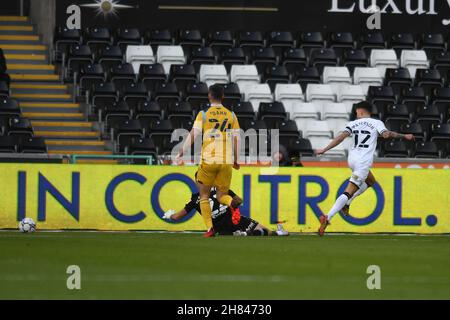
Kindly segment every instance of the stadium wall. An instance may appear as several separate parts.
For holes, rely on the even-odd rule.
[[[257,30],[266,31],[271,30],[330,31],[348,31],[358,32],[366,29],[366,22],[370,14],[366,11],[373,1],[367,0],[319,0],[315,1],[271,0],[189,0],[160,0],[156,1],[140,0],[126,0],[114,1],[123,7],[114,6],[114,13],[110,13],[111,6],[105,5],[103,9],[93,0],[57,0],[56,5],[56,17],[57,25],[65,25],[68,20],[73,21],[71,11],[67,12],[67,7],[75,4],[80,7],[81,17],[81,27],[100,26],[127,28],[135,27],[143,29],[149,28],[160,29],[194,28],[202,30]],[[450,20],[450,1],[442,0],[373,0],[382,11],[381,20],[381,27],[384,32],[448,32]]]
[[[170,223],[161,218],[165,210],[171,209],[180,210],[190,198],[190,194],[195,191],[194,176],[196,167],[155,166],[34,164],[0,164],[2,183],[0,190],[0,229],[17,228],[17,223],[26,216],[36,220],[40,229],[148,230],[162,230],[175,231],[204,229],[202,218],[193,212],[180,222]],[[329,228],[329,232],[386,233],[418,233],[427,234],[450,233],[450,171],[441,169],[384,169],[374,168],[378,183],[352,204],[351,217],[336,217]],[[267,168],[245,167],[233,173],[232,189],[245,200],[240,212],[272,228],[277,221],[285,221],[286,228],[292,232],[315,232],[318,225],[318,217],[332,206],[335,199],[344,189],[349,175],[348,169],[336,168]]]

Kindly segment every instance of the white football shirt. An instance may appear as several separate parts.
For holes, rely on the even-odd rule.
[[[351,137],[353,138],[350,144],[349,151],[349,159],[361,163],[370,164],[373,162],[373,158],[377,143],[378,136],[387,130],[383,122],[379,120],[371,118],[362,118],[349,122],[345,128],[345,131],[349,132]]]

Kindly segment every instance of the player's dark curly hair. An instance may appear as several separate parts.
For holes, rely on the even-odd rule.
[[[372,104],[367,101],[362,101],[355,104],[354,105],[354,110],[356,111],[358,109],[363,109],[370,113],[372,113]]]
[[[217,100],[222,100],[224,95],[224,87],[218,84],[214,84],[209,87],[209,93],[212,99]]]

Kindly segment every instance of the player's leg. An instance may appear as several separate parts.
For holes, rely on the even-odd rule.
[[[345,206],[347,202],[353,195],[358,189],[358,185],[351,179],[347,186],[343,194],[338,197],[330,210],[327,215],[322,215],[319,220],[320,221],[320,225],[318,233],[321,237],[324,233],[326,228],[329,224],[329,222],[333,216],[341,210]]]
[[[199,202],[202,218],[203,217],[207,230],[211,230],[213,226],[212,222],[210,202],[209,201],[210,192],[212,187],[212,181],[214,181],[214,174],[213,170],[206,165],[201,164],[195,176],[196,180],[197,187],[199,191],[199,195],[200,199]]]
[[[220,203],[229,207],[230,207],[232,214],[232,220],[234,224],[238,224],[241,217],[240,215],[240,211],[238,207],[241,203],[238,199],[231,197],[228,193],[231,182],[232,170],[232,166],[227,164],[222,164],[220,169],[216,177],[214,185],[217,187],[217,198]]]
[[[345,215],[349,215],[349,208],[352,201],[357,197],[363,193],[369,188],[374,185],[375,181],[376,181],[374,176],[370,170],[368,174],[368,175],[364,182],[363,182],[359,188],[351,198],[347,201],[346,205],[342,208],[341,213]]]

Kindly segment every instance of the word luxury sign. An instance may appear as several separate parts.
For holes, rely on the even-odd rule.
[[[366,13],[371,13],[374,6],[379,7],[381,13],[399,14],[418,15],[426,14],[427,15],[437,15],[438,13],[436,5],[436,0],[331,0],[331,7],[327,12],[346,13],[351,13],[355,12]],[[438,0],[443,2],[447,2],[448,7],[447,10],[450,10],[450,0]]]

